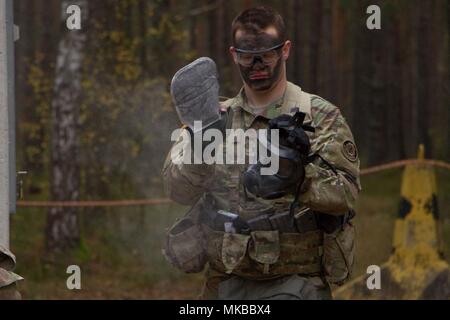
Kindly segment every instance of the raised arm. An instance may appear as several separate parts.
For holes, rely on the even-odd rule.
[[[313,125],[316,129],[314,137],[311,141],[311,153],[315,153],[316,157],[314,161],[305,167],[306,177],[301,189],[300,201],[312,209],[318,211],[330,214],[341,215],[354,208],[359,191],[361,190],[359,178],[359,167],[360,163],[356,146],[351,131],[339,109],[325,100],[317,96],[313,96],[311,110]]]

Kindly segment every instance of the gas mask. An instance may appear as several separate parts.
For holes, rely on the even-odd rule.
[[[265,167],[260,160],[257,164],[249,166],[243,176],[243,182],[247,191],[257,197],[269,200],[280,198],[288,194],[293,194],[303,182],[305,177],[305,171],[304,167],[307,163],[310,150],[310,141],[305,131],[309,131],[314,132],[314,128],[303,124],[305,114],[298,111],[293,115],[282,115],[269,121],[269,130],[279,130],[279,144],[275,145],[270,139],[271,135],[267,135],[267,140],[261,140],[259,143],[279,157],[279,168],[278,172],[272,175],[261,175],[261,169]]]

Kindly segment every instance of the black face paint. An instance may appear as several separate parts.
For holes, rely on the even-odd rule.
[[[239,69],[244,82],[253,90],[258,91],[264,91],[273,87],[279,80],[282,68],[282,58],[280,57],[275,65],[265,66],[260,58],[256,56],[251,67],[245,67],[239,64]],[[262,50],[273,47],[283,42],[277,37],[272,36],[265,33],[255,35],[244,35],[237,40],[236,47],[240,49],[256,51],[258,50]]]
[[[277,62],[275,66],[265,66],[262,61],[258,60],[250,67],[245,67],[238,65],[244,82],[252,89],[258,91],[264,91],[269,89],[273,87],[275,83],[279,80],[282,68],[282,59],[280,58]],[[252,76],[257,72],[261,72],[267,74],[267,77],[262,79],[252,79]]]
[[[256,35],[252,34],[245,34],[239,37],[236,42],[236,47],[240,49],[257,51],[258,50],[262,50],[276,46],[282,42],[279,38],[269,34],[265,33],[261,33]]]

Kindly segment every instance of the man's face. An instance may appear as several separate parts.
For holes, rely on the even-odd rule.
[[[252,89],[256,91],[265,91],[274,87],[278,82],[282,75],[284,65],[289,53],[290,42],[283,43],[283,40],[279,38],[276,28],[270,27],[263,32],[258,34],[247,33],[239,29],[236,34],[236,46],[230,49],[233,55],[234,61],[238,64],[243,81]],[[251,51],[263,51],[277,46],[281,44],[285,44],[284,46],[266,53],[256,54],[239,54],[236,49]],[[265,56],[272,57],[272,59],[265,59]],[[244,57],[245,61],[250,63],[243,63]]]

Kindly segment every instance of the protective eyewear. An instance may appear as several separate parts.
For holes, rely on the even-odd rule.
[[[265,65],[270,65],[277,61],[280,57],[278,50],[282,48],[285,43],[283,43],[267,49],[255,51],[251,50],[247,50],[236,48],[234,49],[237,55],[237,60],[239,64],[245,67],[249,67],[252,66],[257,58]]]

